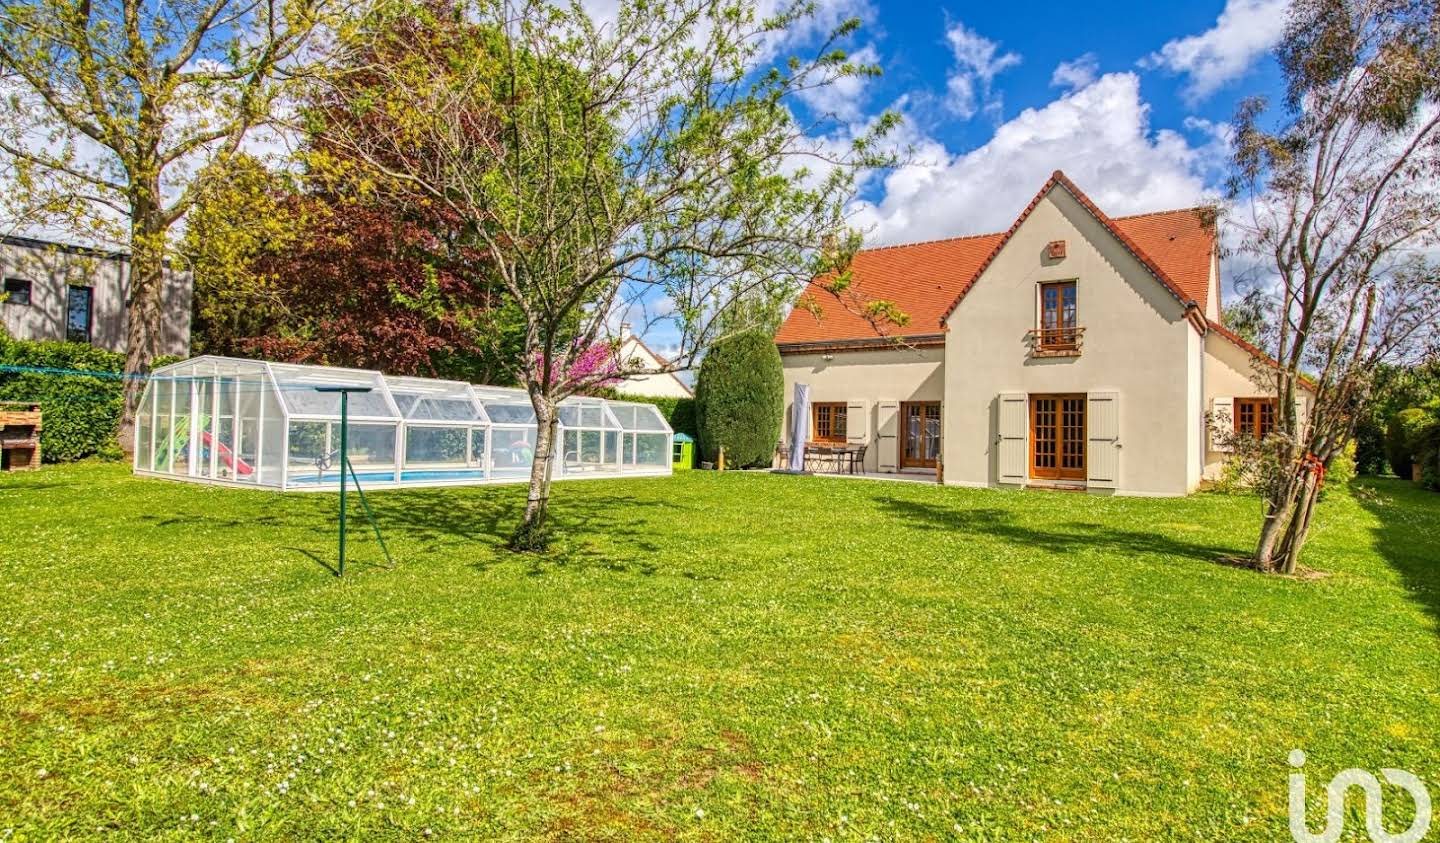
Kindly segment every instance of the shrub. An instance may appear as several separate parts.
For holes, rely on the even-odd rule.
[[[695,401],[695,409],[698,432],[697,442],[704,459],[715,461],[723,445],[727,465],[742,467],[770,464],[780,434],[783,417],[783,371],[780,356],[771,336],[764,331],[750,330],[733,335],[714,344],[707,353],[700,369]]]
[[[1421,432],[1433,419],[1432,413],[1422,408],[1409,408],[1396,413],[1389,421],[1386,434],[1386,453],[1393,472],[1404,479],[1411,479],[1411,471]]]
[[[690,397],[666,396],[653,396],[621,394],[612,387],[604,387],[586,391],[587,395],[614,400],[653,404],[669,424],[675,433],[684,433],[698,440],[695,410],[695,399]]]
[[[1347,488],[1357,473],[1357,466],[1355,457],[1357,449],[1357,442],[1351,441],[1340,453],[1332,457],[1324,477],[1324,484],[1319,495],[1323,499],[1331,488]]]
[[[1355,459],[1357,471],[1361,474],[1372,475],[1380,475],[1386,473],[1388,462],[1385,447],[1385,427],[1373,412],[1365,415],[1357,424],[1355,432],[1356,452]]]
[[[0,334],[0,365],[22,367],[30,371],[0,371],[0,401],[22,401],[40,403],[43,415],[41,438],[42,455],[45,462],[66,462],[96,455],[112,459],[120,456],[115,440],[122,408],[122,380],[114,378],[62,374],[52,370],[93,371],[118,375],[123,369],[123,355],[76,343],[18,341]]]
[[[1414,463],[1420,467],[1419,481],[1424,488],[1440,492],[1440,407],[1431,411],[1431,417],[1429,423],[1422,427],[1417,434],[1414,452]]]

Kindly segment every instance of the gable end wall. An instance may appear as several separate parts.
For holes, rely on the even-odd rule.
[[[1181,302],[1063,188],[1053,188],[1032,212],[950,315],[945,353],[944,478],[947,483],[990,486],[998,483],[996,398],[1001,392],[1048,393],[1119,392],[1119,439],[1121,446],[1118,493],[1180,496],[1191,490],[1199,475],[1198,405],[1201,392],[1198,339]],[[1076,280],[1079,324],[1084,328],[1083,351],[1078,357],[1031,358],[1026,335],[1037,325],[1037,286],[1044,281]],[[1044,255],[1048,242],[1067,240],[1067,258],[1052,261]]]

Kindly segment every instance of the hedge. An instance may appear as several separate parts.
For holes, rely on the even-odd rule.
[[[612,387],[602,387],[586,391],[586,395],[614,400],[653,404],[669,424],[675,433],[684,433],[698,441],[698,426],[696,422],[695,399],[691,397],[635,395],[620,393]]]
[[[1421,444],[1421,438],[1425,428],[1434,423],[1434,417],[1431,412],[1423,408],[1408,408],[1397,413],[1390,418],[1387,427],[1385,445],[1387,455],[1392,471],[1403,479],[1411,479],[1411,468]]]
[[[690,397],[660,396],[634,396],[626,395],[619,397],[623,400],[654,404],[675,432],[688,434],[692,439],[698,439],[698,430],[696,422],[695,399]]]
[[[45,371],[22,372],[0,371],[0,401],[34,402],[41,405],[44,420],[41,435],[42,456],[45,462],[66,462],[97,455],[115,460],[121,456],[116,440],[123,401],[122,381],[118,376],[123,370],[123,355],[76,343],[20,341],[0,334],[0,365],[42,370],[76,370],[109,373],[117,377],[96,377],[58,374]]]
[[[770,464],[780,435],[784,411],[782,362],[771,335],[762,330],[750,330],[712,344],[701,365],[696,392],[696,419],[699,430],[697,441],[703,459],[716,462],[720,449],[724,448],[727,466],[744,467]]]

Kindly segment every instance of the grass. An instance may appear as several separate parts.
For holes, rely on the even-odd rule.
[[[1247,549],[1258,525],[1254,499],[1213,495],[1157,501],[698,471],[670,479],[572,483],[556,487],[561,546],[540,560],[502,550],[524,498],[520,487],[378,493],[372,497],[399,566],[385,571],[374,538],[355,538],[348,578],[331,577],[335,496],[283,496],[131,478],[122,466],[77,465],[0,479],[0,841],[112,835],[123,839],[718,838],[1286,840],[1287,753],[1307,751],[1313,827],[1319,827],[1321,786],[1343,767],[1410,769],[1440,794],[1440,496],[1379,479],[1325,502],[1306,562],[1330,576],[1304,581],[1265,577],[1211,561]],[[1391,830],[1408,825],[1409,803],[1386,802]]]

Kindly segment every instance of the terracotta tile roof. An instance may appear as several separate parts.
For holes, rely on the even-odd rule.
[[[856,254],[852,267],[853,283],[839,301],[817,281],[801,297],[816,302],[822,312],[819,320],[804,307],[796,307],[776,334],[777,343],[788,344],[871,338],[878,336],[875,327],[858,313],[869,300],[890,300],[911,317],[908,326],[888,328],[887,335],[911,337],[942,333],[946,317],[1026,218],[1053,187],[1062,185],[1124,244],[1181,303],[1195,302],[1203,314],[1207,303],[1210,268],[1215,245],[1214,225],[1207,225],[1207,209],[1192,208],[1113,218],[1106,216],[1058,170],[1008,231],[865,250]]]
[[[911,318],[907,327],[891,327],[886,333],[895,336],[910,336],[942,333],[942,322],[957,291],[966,284],[981,261],[1003,237],[1000,233],[862,250],[852,260],[852,286],[838,297],[814,281],[802,296],[802,304],[808,299],[819,305],[820,319],[803,306],[797,306],[776,334],[777,343],[796,343],[877,337],[876,327],[858,313],[869,301],[891,300]]]

